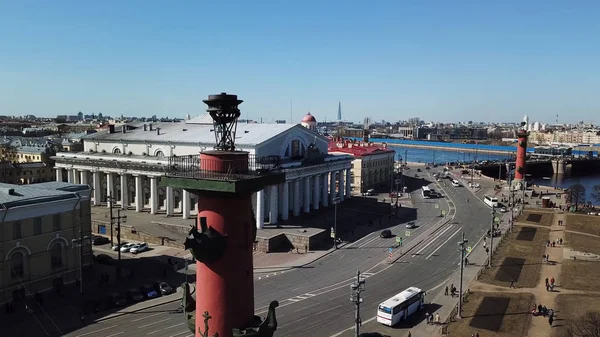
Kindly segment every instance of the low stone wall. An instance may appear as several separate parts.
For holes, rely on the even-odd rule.
[[[255,250],[268,253],[271,252],[285,252],[297,249],[300,251],[321,249],[325,247],[329,238],[328,231],[323,231],[310,235],[302,233],[282,232],[269,237],[257,237],[257,241],[255,246]]]
[[[156,224],[169,230],[179,233],[181,233],[187,236],[191,228],[191,226],[180,225],[160,222],[152,221],[151,224]]]
[[[146,242],[150,244],[158,245],[176,248],[183,249],[183,243],[173,240],[169,238],[156,236],[143,231],[138,230],[133,226],[121,224],[121,239],[125,241],[129,240],[142,242]],[[110,236],[110,222],[92,220],[92,232],[96,234],[101,234],[106,236]],[[117,230],[116,224],[113,227],[113,234],[116,238]]]

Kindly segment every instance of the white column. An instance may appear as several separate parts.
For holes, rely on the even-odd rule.
[[[189,219],[190,215],[190,194],[187,190],[183,189],[182,192],[182,218],[185,219]]]
[[[174,213],[174,200],[173,187],[168,185],[165,189],[166,193],[166,212],[167,216],[172,216]]]
[[[326,173],[322,175],[322,201],[323,207],[328,207],[329,202],[329,196],[328,191],[329,193],[328,180],[328,173]]]
[[[67,182],[69,183],[73,183],[73,171],[71,169],[67,169]]]
[[[121,205],[121,209],[126,210],[129,203],[128,198],[129,200],[128,188],[127,179],[127,175],[125,174],[121,174],[120,177],[120,188],[121,186],[120,193]]]
[[[93,202],[94,206],[96,206],[100,205],[101,196],[100,173],[99,171],[95,171],[94,173],[93,171],[93,195],[94,199]]]
[[[346,197],[348,200],[351,196],[352,189],[351,182],[352,184],[351,173],[351,169],[346,169]]]
[[[76,184],[80,184],[80,178],[79,171],[75,169],[72,170],[73,178],[73,183]]]
[[[136,174],[135,179],[135,198],[136,212],[142,212],[144,203],[143,189],[142,176]]]
[[[321,191],[319,181],[320,183],[320,175],[315,175],[312,177],[313,181],[313,196],[312,205],[314,210],[318,210],[319,209],[320,197]]]
[[[329,194],[329,200],[332,204],[333,202],[333,200],[336,196],[336,173],[337,172],[334,171],[330,172]]]
[[[271,187],[270,185],[269,199],[270,203],[269,214],[269,221],[271,225],[276,224],[278,221],[279,208],[278,205],[278,185],[272,185]]]
[[[299,216],[300,214],[300,179],[296,179],[294,182],[293,201],[294,205],[293,214],[295,216]]]
[[[283,194],[282,201],[282,210],[281,212],[283,221],[284,220],[288,220],[289,218],[289,181],[288,183],[287,181],[283,183],[282,190],[282,196]]]
[[[54,169],[56,169],[56,181],[61,182],[63,182],[63,169],[59,167],[58,167]]]
[[[303,209],[304,213],[309,213],[310,211],[311,196],[310,183],[310,177],[305,177],[304,180],[304,185],[303,198],[304,196]]]
[[[81,171],[80,172],[80,183],[83,185],[87,185],[89,184],[88,179],[88,171],[84,170],[83,170]]]
[[[338,194],[340,199],[340,202],[344,200],[345,189],[344,180],[344,174],[343,170],[340,170],[338,174],[339,184],[339,190]]]
[[[151,214],[156,214],[158,209],[158,195],[157,182],[157,178],[155,177],[150,177],[150,189],[151,193],[150,202],[151,210]]]
[[[256,228],[259,229],[263,229],[264,227],[264,212],[263,214],[264,208],[264,190],[261,190],[256,193]]]
[[[111,200],[107,198],[112,197],[114,201],[115,196],[113,192],[114,188],[113,174],[111,173],[106,173],[106,177],[107,179],[106,183],[107,203],[107,207],[110,207]]]

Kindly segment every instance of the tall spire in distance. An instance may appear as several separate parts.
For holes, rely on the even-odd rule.
[[[341,102],[338,102],[338,105],[337,120],[340,121],[342,120],[341,105]]]

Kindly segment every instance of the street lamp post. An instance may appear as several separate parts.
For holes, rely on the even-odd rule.
[[[489,256],[488,267],[492,267],[492,262],[493,242],[494,233],[495,213],[495,209],[493,206],[491,211],[490,230],[490,239]]]
[[[465,244],[469,242],[465,238],[464,231],[462,234],[462,240],[457,243],[460,247],[459,249],[461,253],[460,268],[460,274],[459,291],[459,295],[458,312],[457,316],[459,319],[461,318],[463,297],[462,295],[463,291],[463,274],[465,255]]]
[[[338,239],[337,223],[337,206],[340,202],[340,198],[338,197],[336,197],[332,199],[334,206],[334,236],[333,234],[334,245],[335,249],[338,249]]]
[[[359,330],[362,323],[360,316],[360,306],[363,301],[361,297],[361,293],[365,290],[365,280],[361,276],[360,271],[357,271],[356,281],[351,286],[351,292],[350,301],[355,304],[355,328],[354,326],[355,333],[355,337],[359,337],[360,333]]]
[[[88,236],[83,236],[83,231],[82,222],[80,221],[79,235],[79,239],[72,239],[72,249],[76,249],[79,248],[79,282],[80,298],[82,302],[81,308],[82,312],[82,320],[83,318],[84,304],[84,300],[83,293],[84,295],[83,280],[83,267],[84,263],[83,262],[84,246],[88,246],[91,245],[91,238]]]

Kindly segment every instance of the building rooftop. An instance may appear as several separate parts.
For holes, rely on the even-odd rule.
[[[373,143],[369,143],[337,137],[338,138],[330,138],[328,146],[328,152],[333,153],[335,152],[349,154],[355,157],[360,157],[373,155],[387,153],[392,153],[396,151],[390,149],[385,145],[377,145]]]
[[[51,201],[73,199],[78,198],[75,192],[89,190],[89,185],[80,185],[63,182],[47,182],[27,185],[19,185],[0,183],[0,203],[4,208],[8,208],[25,205]]]
[[[212,147],[215,143],[215,138],[213,125],[189,123],[162,123],[136,123],[128,125],[129,129],[124,134],[120,128],[115,128],[115,132],[111,134],[107,131],[102,131],[82,137],[85,140],[112,141],[137,141],[142,142],[146,141],[157,142],[170,142],[184,144],[204,145]],[[237,124],[236,145],[241,146],[253,147],[286,131],[300,125],[294,124]],[[143,124],[148,125],[145,132]],[[150,131],[150,125],[152,125],[152,131]]]

